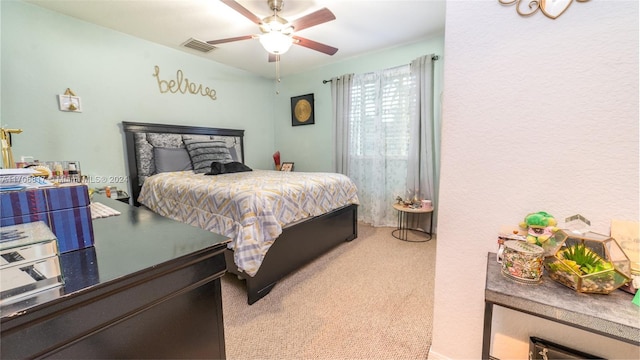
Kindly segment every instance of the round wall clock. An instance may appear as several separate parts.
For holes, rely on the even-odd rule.
[[[305,95],[291,98],[292,124],[292,126],[302,125],[313,124],[314,122],[313,94],[309,94]]]

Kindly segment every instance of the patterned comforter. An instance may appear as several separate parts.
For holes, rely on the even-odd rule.
[[[228,248],[234,249],[234,260],[239,269],[252,277],[256,274],[267,251],[274,241],[282,232],[283,227],[330,211],[351,204],[358,204],[357,188],[349,178],[341,174],[324,173],[285,172],[261,170],[255,170],[250,172],[234,173],[211,176],[196,174],[190,171],[160,173],[147,178],[144,183],[138,201],[159,214],[181,222],[193,225],[232,238]]]

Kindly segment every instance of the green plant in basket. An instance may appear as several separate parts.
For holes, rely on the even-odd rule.
[[[607,294],[620,287],[631,279],[619,267],[621,262],[613,262],[611,252],[613,239],[607,236],[589,232],[590,233],[578,235],[561,230],[557,233],[564,237],[563,242],[566,247],[556,252],[553,256],[549,256],[544,259],[544,265],[550,278],[581,293],[592,293]]]
[[[601,258],[598,254],[594,252],[583,243],[578,243],[563,250],[560,254],[564,263],[578,273],[585,274],[591,274],[607,270],[611,270],[613,267],[611,263]]]

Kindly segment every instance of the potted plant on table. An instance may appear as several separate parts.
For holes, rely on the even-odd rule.
[[[584,235],[576,235],[563,232],[566,237],[564,249],[558,250],[554,256],[545,258],[544,265],[552,279],[579,292],[607,294],[628,282],[630,278],[627,273],[629,260],[622,252],[617,250],[617,244],[613,238],[594,233],[588,233]]]

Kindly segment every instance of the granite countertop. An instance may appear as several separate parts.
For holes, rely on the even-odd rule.
[[[640,307],[632,303],[633,295],[617,289],[608,295],[579,293],[553,280],[544,273],[541,284],[524,284],[508,278],[501,273],[501,264],[497,263],[495,253],[488,253],[485,293],[485,301],[491,303],[569,325],[640,346]]]

